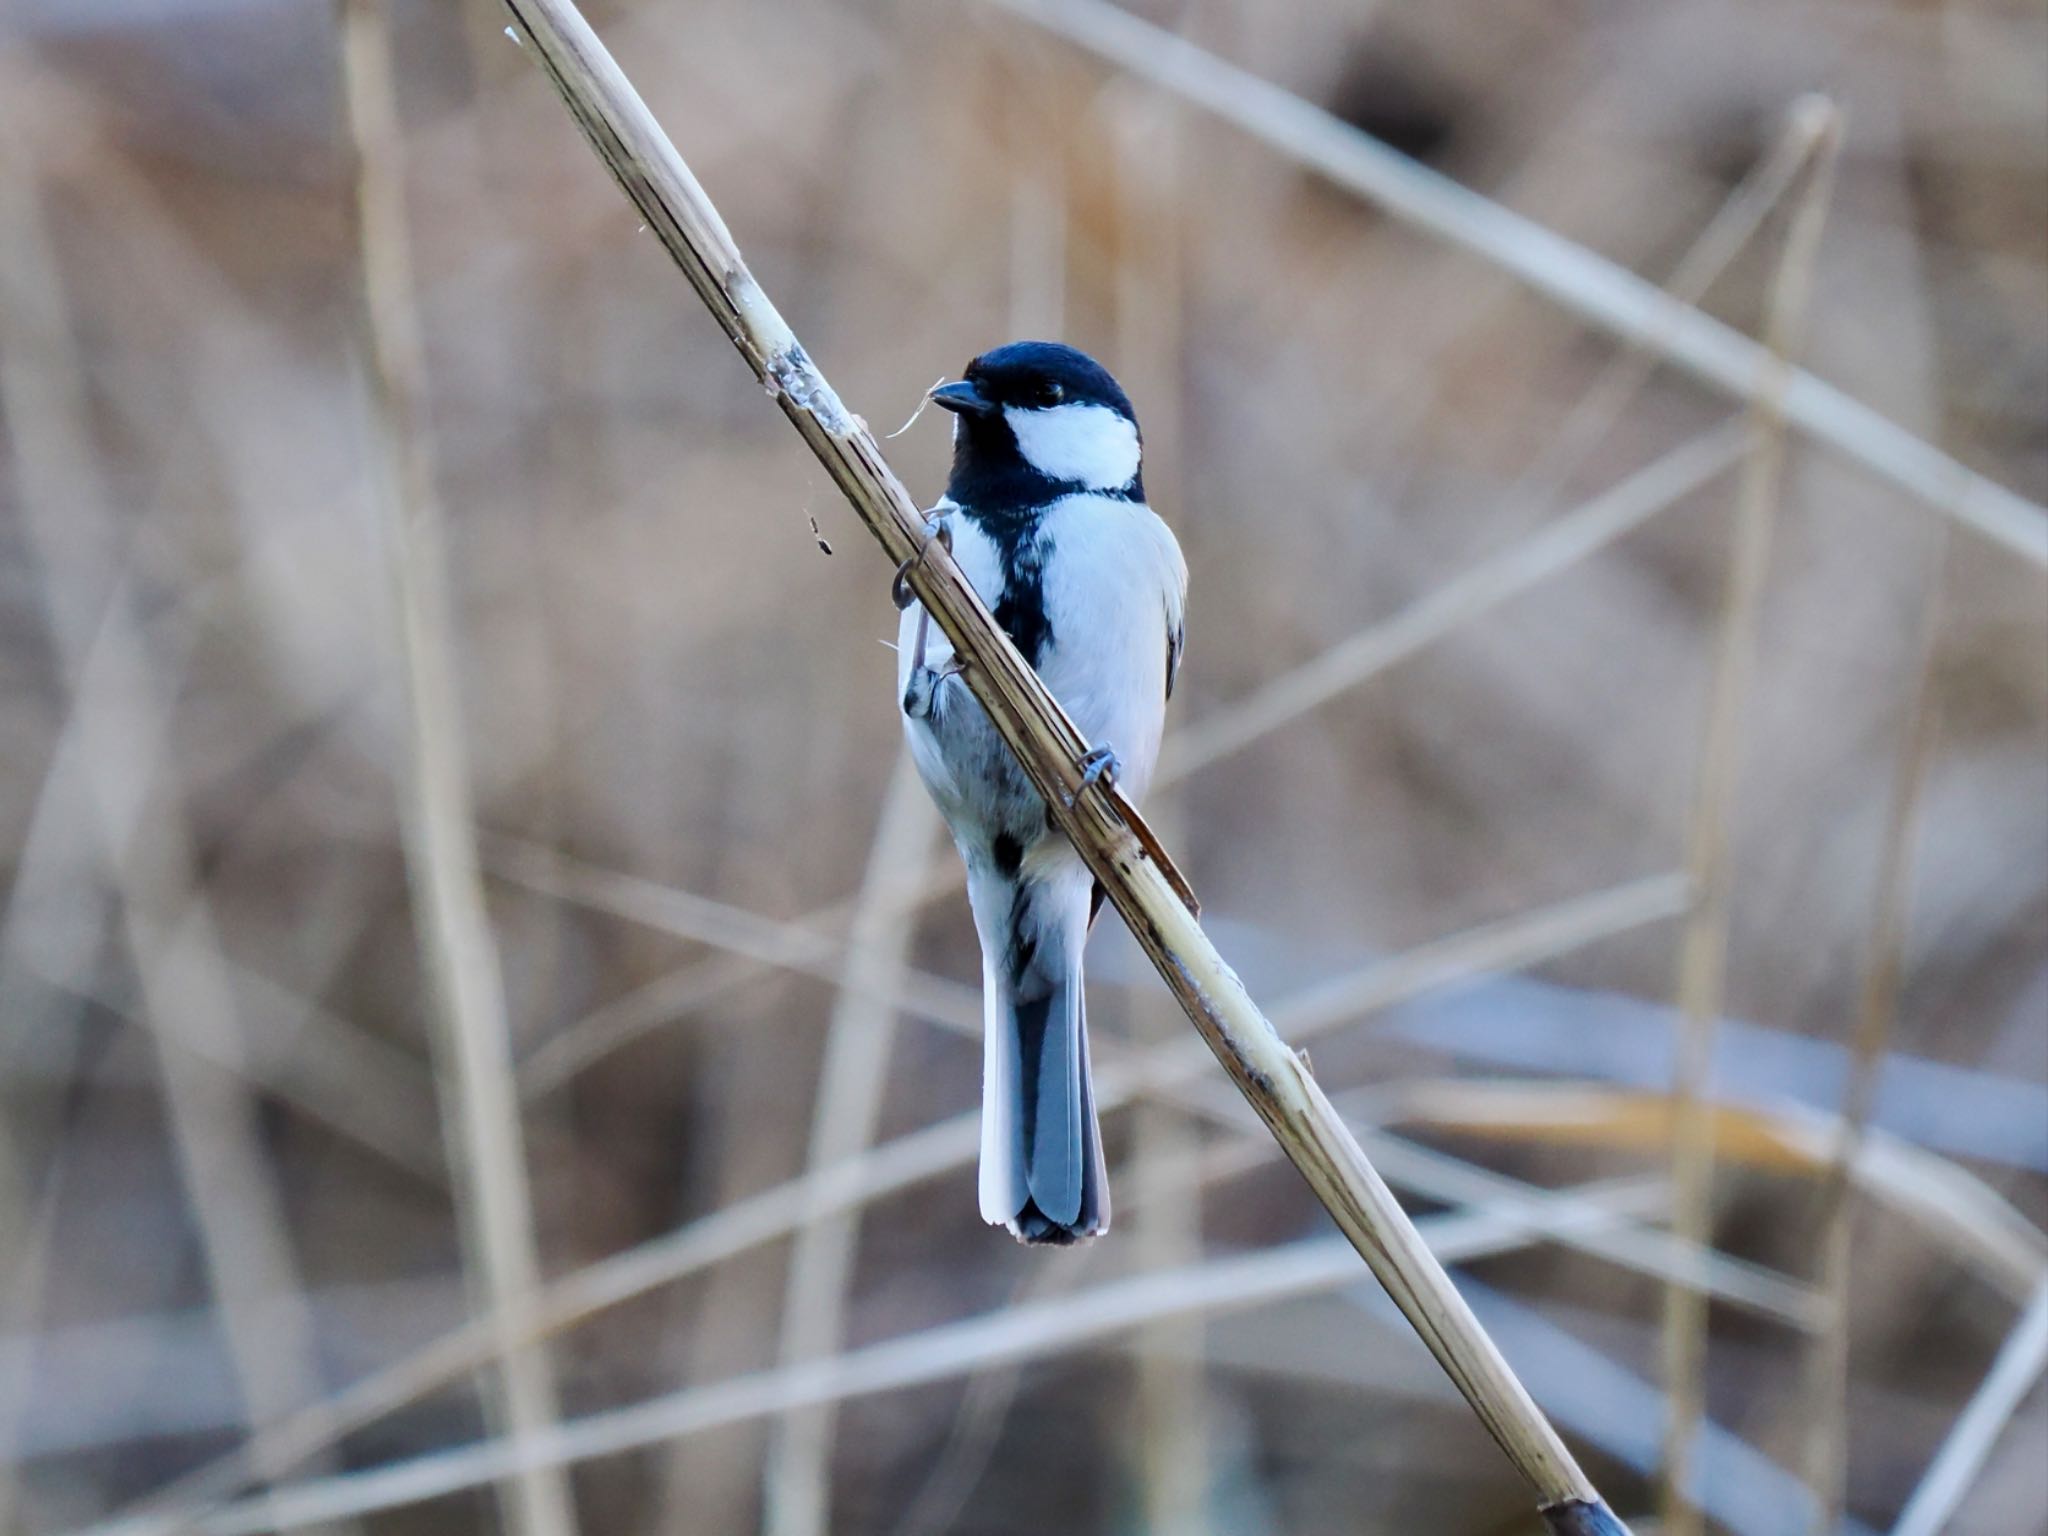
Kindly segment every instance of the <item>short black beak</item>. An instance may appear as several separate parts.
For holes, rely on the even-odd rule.
[[[995,403],[982,394],[971,380],[960,380],[937,387],[930,392],[929,399],[944,409],[961,414],[980,416],[988,415],[996,409]]]

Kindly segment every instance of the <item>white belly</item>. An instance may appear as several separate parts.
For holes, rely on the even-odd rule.
[[[1037,662],[1039,674],[1091,746],[1109,745],[1119,756],[1122,787],[1134,802],[1142,796],[1156,764],[1166,701],[1169,632],[1178,624],[1185,576],[1177,544],[1163,522],[1142,505],[1084,493],[1064,498],[1046,510],[1039,530],[1045,549],[1040,579],[1051,638]],[[952,515],[953,552],[968,580],[992,610],[1006,597],[1003,560],[996,546],[971,518]],[[950,763],[928,731],[906,721],[919,765],[942,802],[968,788],[960,776],[985,771],[986,761]],[[899,698],[913,661],[922,610],[913,604],[899,625]],[[951,646],[934,625],[926,633],[925,665],[943,669],[953,658]]]

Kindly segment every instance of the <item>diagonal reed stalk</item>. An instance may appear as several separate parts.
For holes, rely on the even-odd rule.
[[[486,1314],[499,1331],[497,1387],[485,1400],[516,1446],[559,1416],[554,1378],[544,1344],[516,1340],[504,1324],[538,1289],[539,1264],[498,956],[484,905],[461,732],[462,714],[433,455],[421,401],[426,366],[413,292],[397,109],[383,0],[341,0],[342,81],[355,166],[355,210],[360,251],[361,318],[372,407],[374,497],[392,585],[391,606],[407,707],[409,758],[401,787],[403,843],[434,1030],[435,1054],[457,1205]],[[515,1536],[571,1536],[577,1527],[568,1481],[558,1468],[524,1462],[505,1479],[502,1513]]]
[[[1705,1244],[1711,1224],[1712,1118],[1707,1098],[1716,1025],[1723,1007],[1733,872],[1733,809],[1762,603],[1786,453],[1787,419],[1784,407],[1827,208],[1840,138],[1839,120],[1831,117],[1817,128],[1818,142],[1770,291],[1764,341],[1773,363],[1751,405],[1752,447],[1742,469],[1685,855],[1696,901],[1683,927],[1676,993],[1681,1014],[1673,1092],[1678,1107],[1672,1143],[1674,1187],[1673,1232],[1689,1244]],[[1693,1441],[1703,1414],[1707,1303],[1692,1287],[1667,1288],[1662,1341],[1664,1378],[1668,1399],[1663,1455],[1663,1503],[1669,1536],[1700,1536],[1703,1516],[1688,1491]]]
[[[740,352],[892,560],[911,563],[910,587],[966,663],[965,681],[1204,1039],[1529,1485],[1554,1530],[1619,1529],[1584,1472],[1494,1345],[1343,1124],[1302,1060],[1283,1041],[1206,938],[1134,814],[1118,797],[1084,783],[1078,763],[1088,746],[996,625],[955,562],[930,538],[926,524],[864,424],[847,411],[752,275],[714,205],[571,0],[507,0],[510,13],[578,124]]]

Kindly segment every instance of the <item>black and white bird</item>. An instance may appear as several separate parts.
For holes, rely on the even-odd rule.
[[[1094,749],[1085,763],[1091,776],[1108,773],[1135,804],[1151,779],[1182,649],[1186,567],[1173,533],[1145,504],[1140,430],[1127,397],[1107,371],[1082,352],[1057,343],[1019,341],[985,353],[930,398],[955,415],[953,464],[945,496],[932,511],[967,579]],[[1082,982],[1083,948],[1103,895],[966,686],[953,673],[950,646],[913,605],[904,612],[899,641],[899,690],[910,749],[966,863],[970,901],[983,955],[985,1048],[979,1184],[980,1214],[1028,1243],[1070,1243],[1107,1230],[1110,1205],[1090,1074]]]

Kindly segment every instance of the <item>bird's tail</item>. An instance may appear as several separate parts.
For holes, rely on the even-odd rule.
[[[1061,947],[1063,965],[1027,967],[1021,977],[1009,975],[1004,955],[1015,947],[984,945],[985,1053],[979,1195],[982,1217],[1028,1243],[1067,1244],[1098,1235],[1109,1228],[1110,1206],[1086,1037],[1081,958],[1086,923]],[[1056,925],[1047,937],[1057,943],[1065,925]]]

